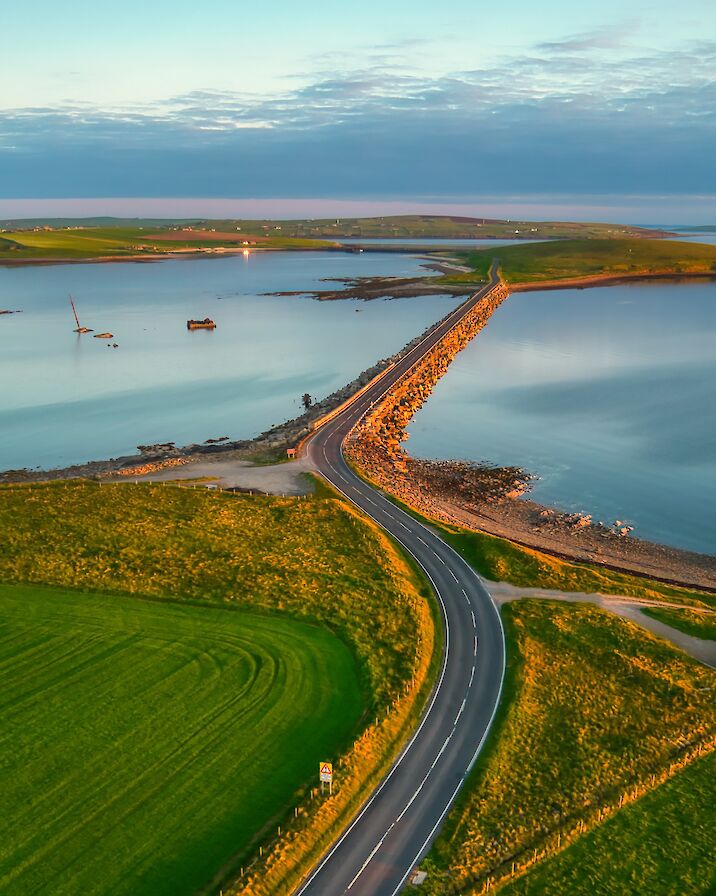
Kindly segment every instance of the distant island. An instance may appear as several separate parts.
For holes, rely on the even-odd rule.
[[[0,221],[0,264],[35,263],[155,258],[184,254],[214,254],[271,249],[278,250],[305,250],[342,249],[341,240],[378,239],[517,239],[527,241],[565,239],[656,239],[674,235],[666,231],[615,224],[501,220],[469,217],[416,215],[363,218],[283,220],[172,220],[97,218],[81,219],[33,219]]]

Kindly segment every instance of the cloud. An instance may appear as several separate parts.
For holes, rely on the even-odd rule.
[[[441,195],[516,193],[716,193],[716,174],[710,161],[716,138],[716,42],[702,41],[674,51],[620,58],[536,53],[510,59],[499,64],[432,78],[381,65],[326,73],[279,95],[198,90],[151,105],[103,110],[84,104],[0,112],[0,197],[122,195],[172,196]]]
[[[577,53],[594,50],[609,50],[618,49],[624,46],[627,37],[637,29],[639,20],[631,20],[627,22],[619,22],[611,27],[580,33],[557,41],[543,42],[536,45],[536,49],[541,52],[554,53]]]

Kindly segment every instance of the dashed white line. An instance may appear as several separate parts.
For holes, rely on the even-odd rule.
[[[473,628],[477,627],[476,626],[476,620],[475,615],[473,610],[471,610],[471,615]]]
[[[471,671],[470,680],[469,679],[468,689],[472,686],[475,673],[475,665],[473,664]]]
[[[463,699],[462,703],[458,712],[455,719],[454,726],[456,726],[462,713],[465,708],[466,703],[466,699]]]
[[[377,843],[377,844],[371,852],[355,876],[348,885],[347,890],[351,889],[354,884],[383,844],[384,838]]]
[[[478,642],[477,635],[475,635],[474,640],[474,646],[473,655],[475,655],[477,654],[477,650]]]

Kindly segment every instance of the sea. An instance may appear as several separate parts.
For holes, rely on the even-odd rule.
[[[570,511],[590,512],[595,520],[611,523],[618,519],[634,526],[635,536],[703,553],[716,554],[716,282],[682,282],[621,285],[604,288],[514,293],[500,307],[483,330],[457,357],[409,426],[408,450],[416,457],[464,459],[519,466],[538,476],[531,495],[535,500]]]
[[[300,412],[303,393],[321,399],[412,339],[458,304],[458,298],[437,295],[395,300],[324,302],[308,296],[311,291],[334,287],[340,278],[426,275],[425,259],[416,253],[268,252],[135,263],[72,264],[0,268],[0,308],[19,312],[0,316],[0,469],[51,468],[135,453],[137,445],[171,441],[181,445],[219,438],[248,439]],[[464,459],[522,466],[537,476],[532,496],[537,500],[608,522],[618,519],[635,526],[635,535],[697,551],[716,554],[716,283],[662,283],[513,294],[497,311],[486,328],[457,358],[410,425],[408,448],[416,457]],[[187,331],[186,319],[208,317],[216,321],[215,331]],[[81,321],[94,332],[77,335],[68,296],[73,295]],[[495,246],[506,241],[469,241],[471,245]],[[686,239],[716,240],[712,233]]]
[[[45,469],[136,453],[137,445],[173,441],[179,446],[227,436],[233,439],[249,438],[301,413],[301,396],[307,392],[315,399],[322,399],[383,358],[389,356],[455,307],[460,300],[444,295],[395,300],[321,302],[307,295],[275,296],[266,293],[336,288],[335,279],[374,276],[410,276],[428,273],[420,256],[382,253],[302,252],[258,252],[248,255],[133,262],[0,267],[0,308],[20,312],[0,315],[0,470],[37,467]],[[188,318],[213,318],[216,330],[187,331]],[[68,296],[73,295],[81,324],[94,332],[78,335]],[[113,334],[105,339],[94,338],[104,332]]]

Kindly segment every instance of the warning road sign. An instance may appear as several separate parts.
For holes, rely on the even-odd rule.
[[[331,783],[333,775],[332,764],[328,762],[321,762],[319,770],[320,772],[320,781],[323,783]]]

